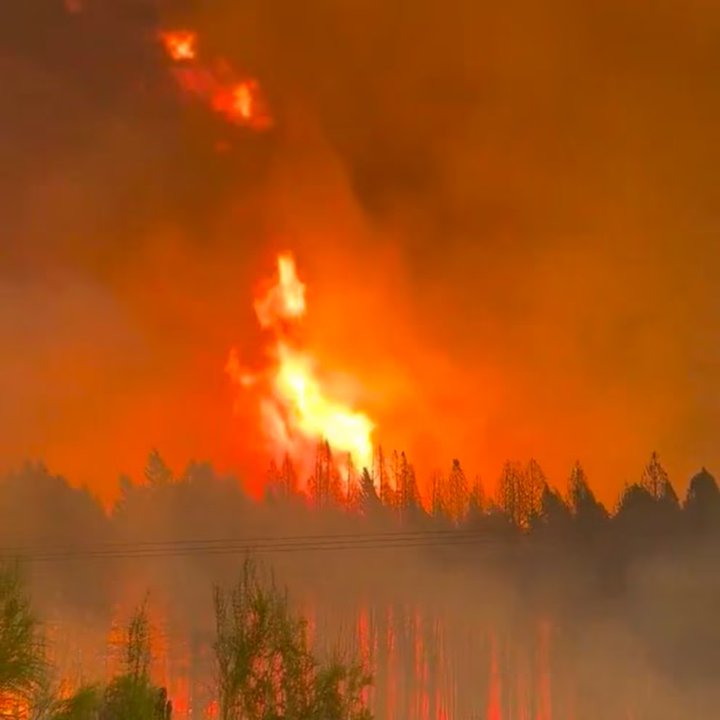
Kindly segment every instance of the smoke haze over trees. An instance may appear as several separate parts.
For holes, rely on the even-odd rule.
[[[324,658],[339,637],[375,675],[368,697],[376,717],[478,717],[516,719],[533,710],[548,720],[582,717],[604,719],[628,712],[655,718],[710,717],[718,700],[715,680],[720,669],[714,614],[719,589],[715,558],[720,542],[720,493],[715,479],[704,469],[691,477],[686,494],[680,501],[657,453],[652,454],[609,511],[597,499],[580,462],[571,467],[567,482],[552,486],[537,461],[505,463],[496,493],[485,493],[479,480],[469,481],[458,458],[432,480],[432,497],[422,498],[412,489],[413,466],[403,453],[376,453],[375,466],[341,482],[326,443],[319,443],[314,479],[298,479],[290,459],[271,465],[267,496],[262,500],[250,499],[236,480],[217,475],[208,464],[192,463],[178,476],[154,450],[141,480],[122,479],[119,499],[108,514],[88,493],[32,464],[0,482],[0,541],[7,557],[21,556],[37,611],[51,630],[49,646],[60,671],[87,682],[105,682],[108,629],[150,592],[149,611],[155,627],[153,679],[167,688],[177,716],[186,717],[190,697],[196,714],[211,701],[209,656],[213,635],[212,585],[231,587],[242,574],[243,555],[252,551],[267,559],[280,583],[287,583],[298,612],[308,618],[309,642]],[[224,608],[234,607],[231,595],[217,595]]]

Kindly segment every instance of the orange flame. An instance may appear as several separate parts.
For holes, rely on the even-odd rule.
[[[223,116],[231,123],[260,131],[268,129],[273,125],[273,120],[267,108],[259,82],[251,78],[239,78],[227,62],[222,60],[215,63],[215,69],[200,63],[198,48],[198,34],[192,31],[164,31],[158,34],[167,54],[175,63],[182,63],[182,67],[175,69],[176,81],[182,90],[206,103],[213,111]]]
[[[272,120],[265,108],[260,93],[260,87],[257,81],[250,79],[238,83],[228,89],[223,88],[214,95],[212,102],[214,110],[223,115],[230,121],[240,125],[245,125],[254,129],[260,130],[268,128],[272,125]]]
[[[349,454],[357,466],[370,467],[372,458],[372,435],[375,425],[367,415],[352,409],[343,401],[329,395],[318,376],[316,360],[308,353],[295,345],[289,337],[292,324],[298,322],[306,313],[305,285],[298,278],[292,254],[282,254],[277,259],[278,277],[264,295],[256,299],[254,306],[261,327],[274,331],[274,342],[270,350],[271,366],[265,375],[267,391],[260,404],[263,429],[276,452],[296,458],[305,455],[319,439],[326,440],[336,453]],[[226,367],[226,372],[236,384],[245,387],[258,382],[261,378],[242,369],[237,351],[232,349]]]
[[[197,33],[190,31],[169,31],[159,33],[167,53],[175,62],[195,60],[197,56]]]

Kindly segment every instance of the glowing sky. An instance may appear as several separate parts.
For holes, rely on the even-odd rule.
[[[262,461],[253,406],[233,414],[234,393],[222,371],[229,347],[239,344],[248,358],[262,351],[252,305],[257,279],[266,276],[278,249],[292,248],[305,272],[312,311],[305,332],[329,371],[359,380],[358,401],[377,419],[379,436],[387,445],[405,447],[425,474],[458,456],[492,486],[504,459],[535,455],[561,485],[574,459],[581,458],[605,501],[638,474],[651,449],[659,449],[680,489],[701,463],[720,470],[716,430],[720,420],[719,255],[720,57],[716,52],[720,7],[706,0],[669,0],[660,7],[629,1],[532,3],[418,0],[411,6],[384,0],[171,2],[85,0],[81,12],[67,13],[61,0],[34,0],[0,7],[0,410],[0,466],[8,467],[31,455],[108,498],[120,471],[137,473],[149,448],[157,445],[178,469],[194,457],[251,475]],[[263,136],[242,131],[181,98],[154,37],[166,26],[197,27],[211,52],[263,82],[277,125]]]

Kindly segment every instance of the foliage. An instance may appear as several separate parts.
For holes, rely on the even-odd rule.
[[[173,482],[173,473],[155,448],[149,454],[144,473],[146,481],[150,487],[161,487],[169,484]]]
[[[54,709],[50,712],[50,720],[96,720],[99,715],[102,697],[101,690],[98,686],[83,686],[70,697],[57,702]]]
[[[69,698],[54,703],[54,707],[48,714],[49,720],[169,720],[171,716],[171,706],[167,699],[166,691],[153,685],[149,676],[150,656],[150,629],[146,609],[144,604],[133,615],[129,623],[125,647],[124,672],[115,678],[104,688],[95,685],[82,687]]]
[[[370,680],[356,663],[344,663],[337,659],[325,667],[320,666],[308,646],[305,622],[291,613],[286,593],[278,589],[272,580],[263,580],[254,562],[249,559],[245,562],[240,582],[229,592],[215,589],[216,639],[214,646],[218,676],[218,691],[221,720],[362,720],[370,717],[362,699],[362,692]]]
[[[151,649],[150,644],[150,628],[146,605],[144,603],[132,616],[129,624],[125,648],[125,672],[114,679],[106,688],[103,694],[100,720],[162,720],[170,715],[170,709],[168,705],[165,690],[154,686],[150,678]]]
[[[15,698],[19,701],[30,702],[44,689],[48,670],[45,657],[45,649],[39,625],[32,612],[29,600],[24,592],[20,575],[17,566],[0,566],[0,696]]]

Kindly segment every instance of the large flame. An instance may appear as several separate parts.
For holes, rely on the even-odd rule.
[[[259,83],[255,78],[239,76],[226,61],[221,60],[210,66],[200,62],[199,43],[198,34],[190,30],[161,31],[159,37],[167,55],[176,65],[174,72],[177,83],[184,92],[204,102],[210,109],[226,118],[229,122],[258,131],[268,129],[274,124],[266,103]]]
[[[277,278],[255,302],[254,307],[260,325],[272,332],[273,340],[269,350],[270,368],[263,374],[253,374],[243,369],[237,351],[231,351],[226,370],[235,383],[243,387],[261,384],[263,393],[260,404],[263,429],[278,456],[287,453],[295,459],[303,459],[319,440],[326,440],[337,455],[343,457],[350,456],[355,466],[370,467],[372,459],[372,435],[375,425],[368,416],[352,409],[340,399],[330,395],[319,377],[315,359],[291,338],[292,331],[306,313],[305,286],[298,277],[293,256],[287,253],[277,257]]]

